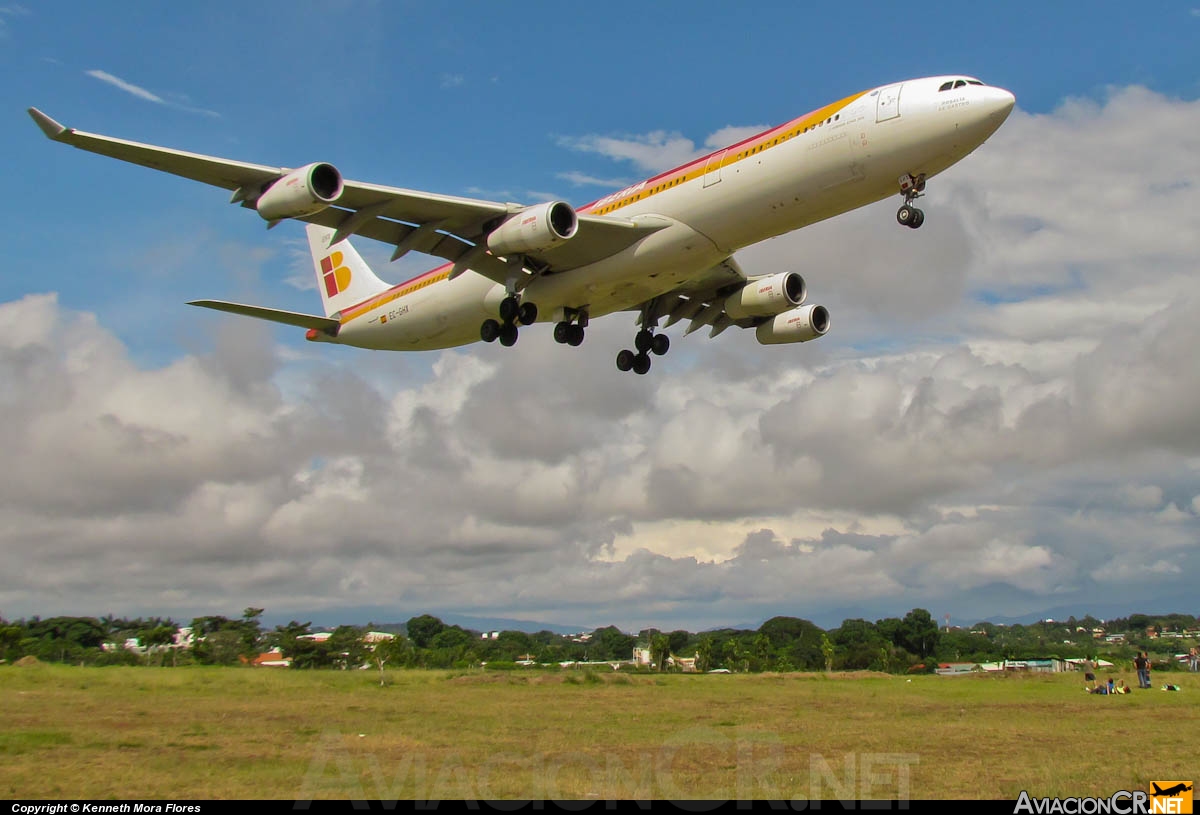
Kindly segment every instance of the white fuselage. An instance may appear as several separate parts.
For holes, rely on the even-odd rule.
[[[539,321],[560,320],[563,310],[582,311],[593,317],[632,308],[704,274],[739,249],[897,194],[901,175],[933,177],[979,147],[1003,122],[1015,103],[1010,92],[949,75],[897,83],[860,93],[578,209],[581,214],[663,218],[670,224],[611,257],[567,272],[534,277],[521,295],[538,306]],[[496,317],[505,289],[487,277],[470,272],[451,278],[446,265],[423,276],[425,285],[401,284],[393,290],[413,289],[377,308],[360,310],[344,321],[334,342],[372,349],[413,350],[444,348],[479,341],[481,321]]]

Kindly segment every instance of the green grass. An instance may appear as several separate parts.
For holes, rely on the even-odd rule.
[[[1136,691],[1129,696],[1101,697],[1084,694],[1081,675],[970,677],[796,674],[659,676],[574,672],[387,672],[388,686],[379,687],[377,672],[320,672],[235,668],[84,668],[41,665],[0,669],[0,795],[12,798],[367,798],[373,799],[618,798],[897,798],[951,798],[1016,798],[1022,789],[1034,795],[1084,796],[1147,788],[1150,780],[1194,777],[1196,766],[1191,734],[1200,732],[1200,676],[1162,673],[1154,679],[1180,684],[1184,692]]]

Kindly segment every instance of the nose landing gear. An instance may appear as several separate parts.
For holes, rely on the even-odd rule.
[[[901,225],[915,229],[920,227],[924,222],[925,216],[922,210],[912,205],[915,200],[923,195],[925,187],[925,174],[914,175],[908,174],[901,176],[899,180],[901,192],[904,196],[904,203],[897,212],[897,222]]]

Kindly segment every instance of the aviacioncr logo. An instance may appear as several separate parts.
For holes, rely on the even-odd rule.
[[[322,275],[327,296],[332,297],[347,289],[351,280],[351,270],[343,264],[343,253],[335,252],[321,260]]]

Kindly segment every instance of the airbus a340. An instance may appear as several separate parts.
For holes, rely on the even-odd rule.
[[[822,337],[831,327],[828,309],[806,302],[807,282],[793,269],[748,277],[731,255],[739,249],[897,194],[904,197],[895,217],[901,226],[918,229],[926,216],[914,203],[925,193],[926,181],[975,150],[1005,121],[1016,101],[1011,93],[967,76],[943,76],[899,82],[858,93],[576,209],[564,201],[526,205],[469,199],[346,180],[331,163],[315,163],[294,169],[255,165],[127,141],[68,129],[33,107],[28,113],[51,140],[232,190],[231,202],[253,209],[272,226],[287,218],[305,221],[325,315],[310,315],[208,299],[191,304],[305,328],[307,339],[372,349],[429,350],[483,341],[514,345],[521,326],[551,321],[556,342],[579,346],[590,320],[618,311],[637,313],[639,327],[632,346],[616,355],[618,369],[644,374],[671,343],[661,329],[687,319],[687,334],[707,325],[713,337],[731,326],[754,330],[760,344],[798,343]],[[393,261],[410,251],[438,256],[447,263],[397,286],[378,279],[348,240],[355,234],[394,245]]]

